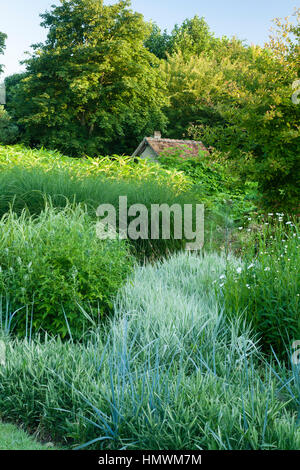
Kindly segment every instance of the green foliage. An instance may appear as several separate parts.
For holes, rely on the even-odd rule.
[[[234,450],[300,449],[300,431],[296,423],[299,406],[299,369],[291,370],[278,366],[275,371],[270,364],[264,362],[249,329],[239,332],[240,322],[236,318],[232,325],[225,324],[218,300],[214,295],[212,284],[226,269],[226,260],[215,255],[204,257],[181,254],[155,266],[149,265],[137,270],[133,279],[123,288],[116,306],[116,314],[105,332],[95,332],[93,336],[80,343],[63,343],[58,339],[47,339],[43,344],[37,339],[30,341],[4,339],[7,346],[7,362],[0,370],[0,411],[3,417],[25,425],[70,446],[78,446],[99,439],[88,447],[99,450],[126,449],[169,450],[173,449]]]
[[[9,300],[15,311],[21,308],[12,320],[12,325],[17,333],[23,334],[42,329],[55,335],[67,336],[69,326],[76,337],[81,335],[84,327],[90,327],[102,321],[112,308],[113,297],[131,270],[133,262],[125,243],[117,240],[99,240],[96,234],[96,227],[85,211],[78,206],[74,208],[68,206],[61,212],[48,207],[36,218],[28,217],[24,211],[18,219],[17,214],[9,213],[0,220],[0,295],[3,303]],[[85,307],[89,312],[92,324],[88,323],[79,306]]]
[[[220,70],[218,76],[220,80],[212,91],[211,97],[211,106],[219,117],[212,126],[202,119],[198,121],[198,125],[190,128],[190,134],[193,138],[202,140],[206,144],[226,153],[234,163],[238,173],[244,178],[259,182],[259,188],[263,195],[264,206],[276,208],[285,208],[292,212],[297,211],[299,206],[299,185],[300,169],[299,165],[300,143],[299,127],[300,107],[294,104],[291,99],[292,93],[292,84],[297,77],[296,65],[281,62],[267,49],[263,50],[257,47],[249,49],[251,53],[251,60],[247,60],[232,62],[224,68],[224,64],[220,63]]]
[[[160,184],[171,188],[177,193],[185,191],[191,187],[192,181],[184,175],[180,171],[165,169],[160,165],[143,159],[119,156],[93,158],[89,157],[78,159],[71,158],[61,154],[57,151],[45,150],[46,149],[37,150],[18,145],[9,147],[4,147],[0,145],[0,171],[15,168],[16,166],[28,169],[36,168],[45,171],[61,169],[71,172],[73,176],[81,178],[89,176],[100,177],[104,177],[114,180],[139,181],[154,180]]]
[[[191,190],[197,199],[205,205],[208,217],[210,213],[223,212],[223,223],[228,211],[228,203],[230,206],[230,218],[237,222],[241,220],[245,214],[250,213],[255,210],[258,202],[258,196],[255,184],[245,183],[236,175],[231,173],[231,168],[224,162],[220,162],[217,152],[211,152],[209,155],[204,152],[200,152],[198,157],[189,157],[188,153],[182,157],[182,150],[176,151],[165,151],[160,156],[159,161],[163,168],[180,171],[194,183]]]
[[[14,104],[14,95],[19,84],[21,84],[22,80],[26,78],[26,73],[18,73],[5,77],[4,81],[6,94],[6,104],[5,108],[9,114],[9,115],[13,115],[15,107]]]
[[[204,51],[208,51],[215,45],[217,40],[215,38],[204,18],[200,18],[196,15],[191,19],[187,19],[179,26],[177,24],[169,35],[165,29],[163,33],[156,24],[153,24],[150,36],[147,39],[145,43],[146,48],[160,59],[166,59],[168,55],[181,51],[185,57],[190,57],[193,55],[198,55]]]
[[[203,17],[199,18],[196,14],[192,19],[186,19],[181,26],[176,25],[172,33],[173,39],[173,48],[174,52],[181,52],[186,58],[198,55],[213,48],[216,43],[213,32],[211,33],[209,26]]]
[[[6,145],[10,145],[15,143],[18,139],[19,134],[19,130],[17,126],[13,123],[9,115],[5,110],[3,106],[0,106],[0,144]]]
[[[222,294],[224,298],[226,314],[232,319],[242,314],[258,335],[265,350],[270,353],[272,347],[280,356],[284,356],[291,346],[292,342],[300,338],[300,308],[299,301],[300,283],[299,272],[300,259],[299,242],[300,236],[299,225],[291,222],[284,223],[280,215],[276,226],[269,225],[272,221],[271,215],[264,224],[254,225],[247,230],[254,232],[249,243],[243,242],[243,264],[237,271],[235,267],[228,267],[225,280],[220,281]]]
[[[186,57],[181,50],[168,57],[166,61],[161,62],[161,73],[167,84],[170,105],[165,110],[169,121],[168,132],[171,137],[181,137],[185,135],[191,123],[201,124],[210,128],[214,128],[218,126],[226,126],[228,120],[221,114],[220,103],[229,108],[238,92],[235,81],[243,82],[242,78],[247,69],[244,58],[238,61],[231,57],[232,50],[235,50],[236,44],[228,44],[228,49],[221,59],[216,55],[204,53],[198,56],[194,55]],[[245,55],[244,47],[239,46],[239,55]],[[208,146],[212,145],[210,141],[203,142]]]
[[[154,23],[152,25],[151,32],[149,36],[145,42],[145,47],[153,54],[160,59],[166,59],[167,53],[171,53],[173,44],[172,36],[168,34],[166,30],[162,32],[160,28]]]
[[[60,6],[54,6],[51,11],[42,15],[43,20],[42,25],[49,30],[46,43],[35,45],[33,55],[26,61],[26,76],[13,90],[12,116],[23,126],[23,137],[26,142],[63,150],[70,155],[80,156],[84,154],[127,152],[132,151],[143,136],[153,132],[155,128],[164,128],[165,118],[161,110],[165,102],[164,84],[155,65],[158,59],[143,46],[148,32],[148,27],[141,14],[135,13],[128,9],[129,2],[124,0],[112,5],[103,6],[101,0],[64,0]]]

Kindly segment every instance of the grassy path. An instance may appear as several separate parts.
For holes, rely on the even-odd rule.
[[[0,450],[48,450],[50,446],[40,444],[27,434],[25,432],[10,424],[4,424],[0,422]]]

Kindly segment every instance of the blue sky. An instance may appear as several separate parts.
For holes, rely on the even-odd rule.
[[[212,30],[218,36],[226,35],[230,37],[234,35],[251,43],[263,45],[267,41],[272,18],[277,17],[284,17],[292,14],[294,7],[299,6],[299,0],[132,0],[132,8],[144,14],[146,19],[155,21],[162,28],[171,29],[175,23],[181,23],[186,17],[192,17],[196,14],[205,17]],[[24,52],[30,50],[30,45],[44,40],[46,36],[46,31],[40,27],[40,21],[39,14],[50,8],[51,4],[58,4],[60,0],[2,0],[0,8],[0,31],[8,33],[7,48],[4,56],[0,56],[0,62],[5,64],[5,76],[22,70],[19,61],[25,58]],[[114,0],[105,3],[115,3]]]

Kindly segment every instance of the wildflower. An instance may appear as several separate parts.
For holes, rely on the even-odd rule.
[[[290,221],[286,222],[286,225],[292,225],[292,223],[293,222]]]
[[[238,267],[236,271],[239,275],[240,274],[242,273],[242,268],[240,267]]]
[[[274,214],[272,213],[268,213],[268,216],[272,217]]]
[[[242,229],[243,231],[243,227],[242,227],[237,228],[241,231]]]
[[[224,274],[220,276],[220,280],[227,278],[226,277]]]
[[[266,271],[270,271],[271,270],[270,267],[267,267],[263,270]]]
[[[248,270],[254,267],[254,263],[252,263],[248,266],[247,270],[248,268]]]
[[[224,287],[224,283],[222,283],[221,285],[220,283],[220,288]]]

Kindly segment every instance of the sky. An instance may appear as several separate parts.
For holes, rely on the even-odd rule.
[[[295,7],[299,7],[300,0],[132,0],[132,8],[143,14],[146,20],[153,20],[163,29],[171,30],[175,23],[180,24],[187,18],[191,18],[195,15],[204,16],[212,31],[218,36],[236,36],[250,44],[257,44],[262,45],[267,41],[272,18],[279,17],[285,17],[292,14]],[[46,37],[46,30],[39,25],[41,21],[39,14],[50,8],[54,4],[58,4],[60,0],[0,0],[0,30],[8,35],[6,51],[4,56],[0,56],[0,63],[5,64],[5,71],[1,78],[22,71],[22,66],[18,63],[26,58],[25,51],[30,51],[31,44],[44,41]],[[116,0],[111,0],[104,3],[116,3]]]

